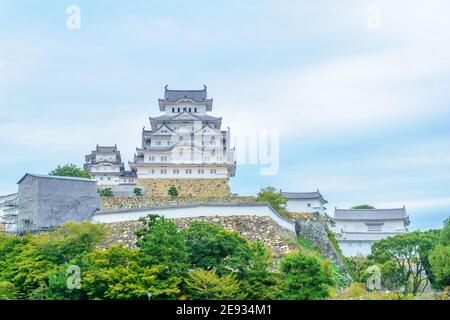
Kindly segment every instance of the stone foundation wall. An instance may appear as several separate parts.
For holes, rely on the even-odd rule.
[[[227,177],[225,178],[185,179],[172,179],[138,179],[137,185],[145,189],[148,197],[168,197],[168,190],[173,185],[177,187],[180,197],[225,197],[230,195],[230,189]]]
[[[298,249],[297,244],[296,235],[292,232],[282,228],[269,217],[253,216],[217,216],[214,217],[178,218],[174,220],[179,228],[185,228],[193,221],[208,221],[218,223],[225,228],[229,230],[235,231],[251,241],[260,240],[271,250],[276,261],[280,260],[282,256],[288,252]],[[124,222],[108,224],[110,231],[110,235],[107,244],[113,244],[122,243],[126,246],[134,248],[136,240],[135,232],[143,225],[138,221],[131,221],[129,222]]]
[[[246,196],[229,195],[225,197],[181,197],[173,198],[161,197],[154,197],[150,198],[146,197],[101,197],[101,210],[104,211],[132,208],[144,208],[157,206],[189,204],[199,202],[255,202],[257,197]]]

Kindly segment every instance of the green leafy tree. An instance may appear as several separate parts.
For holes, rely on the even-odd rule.
[[[60,272],[62,265],[74,259],[83,255],[94,248],[103,239],[104,231],[104,226],[87,222],[79,224],[73,222],[69,222],[51,233],[46,233],[36,237],[28,235],[23,237],[7,236],[0,236],[0,281],[7,281],[13,284],[19,298],[36,299],[42,299],[46,298],[48,290],[49,280],[52,276]]]
[[[51,261],[47,260],[48,257],[45,256],[37,250],[34,244],[31,242],[22,247],[15,257],[13,263],[9,264],[6,270],[2,270],[2,274],[7,280],[13,284],[17,291],[18,295],[22,298],[26,298],[31,299],[36,293],[36,291],[48,282],[48,277],[57,269],[57,265]]]
[[[262,189],[261,189],[259,193],[257,195],[256,201],[260,201],[269,202],[272,208],[278,212],[278,213],[282,214],[286,212],[287,198],[281,193],[276,191],[276,189],[272,187],[267,187]]]
[[[209,271],[201,269],[195,269],[190,272],[188,279],[186,281],[186,287],[189,298],[196,300],[231,300],[240,299],[241,295],[239,283],[233,275],[226,275],[220,276],[216,274],[214,270]]]
[[[114,196],[113,192],[111,188],[102,188],[104,189],[99,189],[98,191],[101,197],[114,197]]]
[[[141,197],[143,196],[142,190],[141,188],[134,188],[133,193],[136,195],[134,196]]]
[[[441,288],[450,286],[450,218],[444,222],[444,227],[440,233],[439,243],[434,249],[430,250],[429,259],[430,266],[432,271],[434,283],[436,287]]]
[[[87,300],[88,298],[85,291],[77,288],[69,288],[67,284],[68,282],[68,275],[67,271],[70,265],[71,264],[65,264],[60,267],[58,271],[49,276],[48,285],[46,292],[46,298],[49,300]],[[81,261],[77,261],[77,264],[81,264]]]
[[[423,261],[427,260],[428,253],[433,244],[433,239],[429,234],[417,231],[413,232],[407,233],[381,240],[373,244],[370,259],[379,264],[381,268],[382,280],[384,286],[390,289],[403,289],[405,294],[410,293],[414,295],[421,292],[425,287],[428,281],[425,271],[426,271]]]
[[[440,244],[432,251],[429,258],[435,280],[436,286],[441,288],[450,286],[450,246],[446,246]]]
[[[16,290],[13,284],[9,282],[5,281],[1,282],[0,283],[0,300],[15,300],[17,297]]]
[[[165,279],[161,279],[160,274],[167,267],[161,264],[146,265],[143,260],[138,250],[126,248],[121,245],[111,246],[108,250],[97,249],[85,256],[82,263],[82,287],[89,299],[100,299],[113,300],[120,299],[135,300],[158,299],[176,299],[180,294],[179,284],[182,279],[175,277],[170,277]]]
[[[361,204],[363,205],[358,205],[351,208],[353,209],[375,209],[375,207],[367,204]]]
[[[358,283],[366,283],[368,278],[371,274],[367,272],[367,270],[372,264],[367,257],[359,255],[360,256],[355,256],[347,258],[349,263],[352,274],[353,280]]]
[[[76,223],[74,222],[67,222],[53,232],[36,237],[34,241],[35,245],[37,251],[48,260],[60,265],[66,263],[80,255],[93,250],[98,245],[106,238],[106,228],[104,225],[87,222]]]
[[[68,164],[63,166],[59,166],[55,169],[49,172],[49,175],[56,176],[62,176],[75,177],[86,178],[90,179],[91,175],[87,172],[85,171],[73,164]]]
[[[330,263],[326,264],[322,263],[318,257],[314,255],[308,255],[300,253],[286,255],[281,262],[281,270],[283,275],[284,283],[283,293],[281,297],[288,300],[315,300],[324,299],[329,296],[329,286],[334,284],[330,267]]]
[[[227,230],[215,223],[200,221],[193,221],[189,227],[183,230],[184,239],[189,251],[189,262],[193,267],[208,270],[215,269],[218,275],[242,272],[246,269],[251,258],[251,252],[249,244],[247,240],[235,232]]]
[[[136,232],[138,240],[137,245],[141,250],[145,261],[150,265],[162,264],[166,266],[166,276],[178,276],[186,271],[187,267],[188,254],[188,250],[182,235],[178,229],[175,222],[169,219],[155,215],[150,215],[146,218],[141,220],[145,226]]]
[[[273,260],[270,252],[261,241],[256,241],[250,245],[251,254],[251,258],[248,265],[248,269],[243,273],[238,275],[241,283],[241,289],[244,294],[246,299],[253,300],[272,300],[276,298],[280,295],[281,291],[282,280],[279,273],[275,273],[269,270],[273,267]]]
[[[168,191],[168,195],[172,198],[175,198],[179,196],[179,194],[178,190],[176,186],[172,185],[169,189]]]

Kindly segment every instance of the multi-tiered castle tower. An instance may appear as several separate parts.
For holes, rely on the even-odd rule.
[[[125,167],[122,161],[121,154],[116,145],[112,146],[101,146],[97,145],[95,150],[92,151],[91,154],[85,156],[84,170],[91,174],[97,182],[99,186],[105,186],[110,187],[120,185],[132,185],[136,183],[136,174],[132,171],[125,171]]]
[[[149,196],[155,196],[166,197],[171,186],[177,187],[180,196],[209,197],[221,197],[229,194],[228,179],[235,174],[236,164],[234,157],[235,149],[230,147],[230,130],[221,131],[222,118],[212,116],[208,114],[212,109],[213,99],[208,99],[206,86],[201,90],[169,90],[166,85],[164,99],[159,99],[159,110],[165,113],[158,117],[150,118],[150,130],[143,129],[142,136],[142,147],[137,149],[137,153],[130,165],[131,169],[137,173],[138,185],[143,186]]]

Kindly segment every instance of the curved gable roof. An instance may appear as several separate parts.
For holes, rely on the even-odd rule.
[[[405,208],[381,209],[337,209],[336,207],[334,214],[334,220],[409,220]]]
[[[205,103],[207,107],[207,111],[212,111],[212,99],[207,98],[207,86],[200,90],[174,90],[168,89],[167,84],[165,87],[164,99],[158,99],[161,111],[163,111],[167,103],[175,103],[181,100],[189,100],[195,103]]]
[[[317,199],[321,201],[325,204],[326,203],[328,203],[323,197],[319,191],[318,189],[317,191],[313,192],[281,192],[283,196],[284,196],[289,200],[310,200]]]

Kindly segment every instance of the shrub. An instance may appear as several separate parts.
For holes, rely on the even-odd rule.
[[[367,204],[363,204],[361,205],[357,205],[352,207],[351,209],[375,209],[375,207]]]
[[[43,234],[35,238],[35,245],[38,252],[40,254],[48,260],[58,264],[64,264],[84,253],[91,251],[105,239],[106,235],[106,229],[104,225],[87,222],[76,223],[74,222],[67,222],[53,232],[47,234]]]
[[[169,189],[168,191],[168,195],[172,198],[175,198],[179,196],[179,194],[178,190],[176,186],[172,185]]]
[[[299,253],[287,255],[281,262],[281,269],[284,279],[284,285],[282,298],[290,300],[314,300],[327,298],[329,295],[329,291],[328,286],[333,284],[331,272],[329,268],[329,264],[322,264],[318,257],[311,255],[306,255]]]
[[[365,285],[361,283],[352,283],[350,286],[342,291],[337,298],[339,300],[412,300],[414,295],[408,295],[397,293],[381,292],[375,291],[369,292],[365,290]]]
[[[283,194],[279,192],[277,192],[275,188],[271,187],[268,187],[261,189],[259,193],[257,195],[256,201],[260,201],[269,202],[272,208],[281,214],[285,214],[286,210],[287,198],[283,196]]]
[[[352,277],[355,282],[364,283],[366,283],[368,278],[371,274],[366,271],[372,265],[368,258],[360,255],[361,256],[357,256],[346,258],[349,263]]]
[[[142,189],[138,188],[134,188],[133,193],[136,195],[134,196],[141,197],[143,196]]]
[[[68,164],[63,166],[59,166],[55,169],[49,172],[49,175],[56,176],[64,176],[75,177],[86,178],[90,179],[91,175],[87,172],[83,170],[75,165],[71,164]]]
[[[212,270],[208,271],[200,269],[195,269],[190,272],[188,279],[186,281],[186,287],[188,296],[192,299],[197,300],[233,300],[241,298],[239,283],[233,275],[227,275],[219,276]]]
[[[218,275],[241,272],[248,268],[248,265],[251,258],[251,252],[249,242],[244,238],[235,232],[227,230],[215,223],[200,221],[193,221],[189,227],[183,230],[183,234],[189,253],[189,262],[193,267],[208,270],[215,269]]]
[[[111,188],[103,188],[98,191],[101,197],[114,197],[114,195]]]
[[[16,291],[16,290],[13,284],[9,282],[5,281],[1,282],[0,283],[0,300],[14,300],[17,298]]]
[[[161,273],[165,273],[166,265],[161,264],[147,265],[141,258],[140,251],[118,245],[111,247],[107,250],[98,249],[88,254],[83,258],[82,267],[82,287],[89,299],[135,299],[140,300],[149,299],[149,294],[153,298],[160,299],[169,298],[174,299],[180,296],[179,284],[182,280],[178,277],[170,277],[161,276]]]
[[[444,290],[435,295],[434,300],[450,300],[450,287],[445,287]]]
[[[273,267],[273,263],[270,251],[266,248],[262,242],[258,241],[251,244],[250,248],[251,252],[251,258],[248,265],[248,269],[244,273],[240,274],[241,287],[246,299],[253,300],[272,300],[280,296],[282,280],[279,273],[274,273],[269,270]]]

